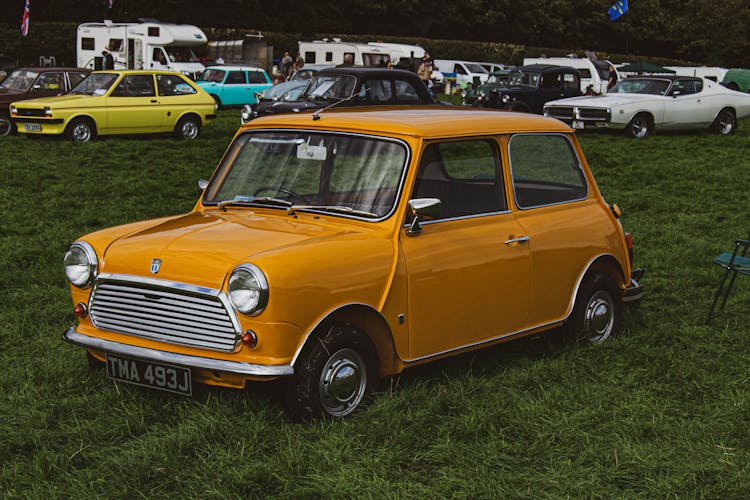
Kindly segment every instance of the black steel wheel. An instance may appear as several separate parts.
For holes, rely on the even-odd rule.
[[[570,331],[577,340],[584,340],[596,344],[601,343],[617,334],[621,329],[623,314],[623,306],[621,292],[614,279],[607,273],[596,271],[591,271],[585,276],[579,290],[575,305],[568,324]]]

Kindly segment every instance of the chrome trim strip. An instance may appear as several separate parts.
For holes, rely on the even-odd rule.
[[[76,332],[74,327],[70,327],[63,335],[64,340],[80,347],[148,361],[161,362],[187,367],[248,376],[282,376],[293,375],[295,369],[290,365],[264,365],[233,361],[219,360],[150,349],[92,337]]]
[[[504,211],[481,213],[448,218],[444,218],[429,220],[420,221],[420,225],[427,225],[436,224],[453,221],[471,219],[475,218],[484,217],[507,214],[511,214],[513,212],[510,210],[502,210]],[[411,225],[408,223],[404,223],[401,228],[407,228]]]

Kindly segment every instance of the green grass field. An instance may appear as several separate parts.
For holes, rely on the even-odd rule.
[[[581,134],[581,142],[605,198],[623,208],[623,225],[634,234],[636,265],[646,267],[646,295],[639,308],[628,311],[623,335],[600,346],[562,345],[547,339],[514,343],[412,369],[385,384],[368,409],[343,422],[290,423],[271,385],[255,385],[242,392],[205,388],[189,399],[111,382],[103,371],[89,369],[83,351],[61,341],[61,333],[75,322],[61,256],[75,238],[92,230],[132,221],[189,211],[198,195],[196,181],[209,176],[240,121],[238,110],[224,111],[197,141],[182,142],[166,137],[110,138],[83,145],[15,136],[0,139],[1,292],[0,331],[0,497],[130,497],[231,498],[241,497],[488,498],[633,498],[747,498],[750,487],[750,369],[749,286],[741,279],[725,310],[708,327],[703,323],[721,272],[710,260],[750,230],[747,215],[750,180],[750,120],[744,120],[735,136],[721,137],[709,133],[665,134],[638,141],[611,134]]]

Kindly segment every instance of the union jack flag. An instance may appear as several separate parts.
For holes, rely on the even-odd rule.
[[[21,24],[21,32],[24,37],[28,35],[29,28],[30,6],[29,1],[31,0],[26,0]]]

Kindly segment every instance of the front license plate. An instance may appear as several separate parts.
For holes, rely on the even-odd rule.
[[[107,373],[110,378],[119,381],[176,393],[189,396],[192,394],[191,373],[189,369],[177,366],[125,358],[111,355],[106,355],[106,361]]]
[[[42,128],[41,124],[37,123],[23,123],[23,129],[26,131],[37,132],[41,132]]]
[[[584,129],[584,123],[585,122],[576,120],[572,122],[572,128],[577,129]]]

